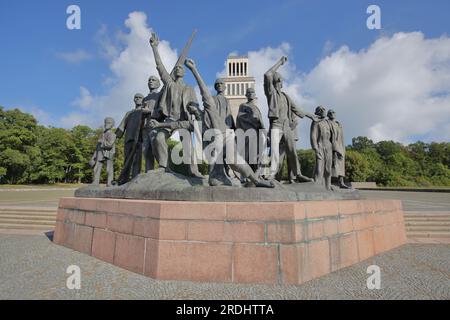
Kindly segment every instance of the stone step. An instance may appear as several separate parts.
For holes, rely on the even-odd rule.
[[[9,210],[4,209],[0,209],[0,215],[6,214],[23,215],[21,214],[36,215],[44,215],[55,216],[57,212],[56,210],[26,210],[8,209]]]
[[[33,225],[15,224],[11,223],[9,224],[4,223],[0,224],[0,229],[13,229],[20,230],[33,230],[52,231],[54,228],[54,226],[47,225],[43,225],[37,224]]]
[[[56,216],[54,215],[24,215],[6,214],[0,214],[0,220],[3,219],[9,219],[28,220],[38,220],[53,221],[53,223],[56,219]]]
[[[408,217],[404,217],[405,219],[403,220],[408,221],[450,221],[450,217],[414,217],[412,218]]]
[[[53,212],[51,211],[56,211],[59,209],[56,207],[46,207],[28,206],[0,206],[0,211],[6,211],[10,210],[21,211],[46,211]]]
[[[450,238],[450,232],[439,232],[421,231],[416,231],[412,232],[407,232],[407,237],[410,238]]]
[[[450,227],[442,226],[407,226],[406,229],[408,231],[435,231],[446,232],[450,232]]]
[[[51,220],[32,220],[18,219],[14,219],[0,218],[0,225],[7,224],[14,224],[33,225],[44,225],[55,226],[56,222]]]
[[[405,226],[450,226],[450,221],[405,221]]]
[[[404,217],[407,218],[446,218],[450,218],[450,213],[441,213],[437,214],[433,213],[404,213]]]

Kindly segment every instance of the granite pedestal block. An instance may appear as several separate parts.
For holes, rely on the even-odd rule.
[[[404,244],[406,240],[401,202],[396,200],[349,200],[253,203],[249,202],[203,202],[83,198],[64,198],[60,200],[54,237],[54,243],[79,251],[128,270],[156,279],[235,283],[300,284],[359,262]]]

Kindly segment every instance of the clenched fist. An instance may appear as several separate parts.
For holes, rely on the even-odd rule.
[[[186,67],[190,69],[191,70],[195,68],[196,68],[195,62],[191,59],[186,59],[185,62]]]
[[[151,46],[153,47],[157,47],[159,44],[159,39],[156,33],[154,32],[153,31],[149,41]]]

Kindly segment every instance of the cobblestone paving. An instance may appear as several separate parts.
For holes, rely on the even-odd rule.
[[[17,235],[0,235],[0,299],[250,299],[391,299],[450,299],[450,246],[446,244],[409,244],[361,263],[298,286],[239,285],[233,284],[199,283],[176,281],[158,281],[121,269],[88,256],[53,244],[45,236]],[[82,273],[82,290],[70,290],[66,288],[66,268],[71,264],[79,265]],[[366,270],[369,265],[378,265],[381,269],[381,290],[368,290],[366,286],[367,276]]]

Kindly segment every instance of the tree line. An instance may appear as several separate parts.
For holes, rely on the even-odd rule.
[[[88,165],[103,129],[101,128],[93,129],[87,126],[79,125],[71,129],[48,127],[39,124],[33,116],[18,109],[6,110],[0,106],[0,184],[43,184],[66,183],[92,183],[92,170]],[[346,164],[347,180],[363,182],[368,181],[384,186],[450,186],[450,142],[428,143],[418,142],[406,145],[392,141],[383,141],[376,143],[365,137],[357,137],[352,140],[352,144],[347,147]],[[311,177],[314,169],[315,156],[313,150],[298,150],[303,173]],[[119,175],[123,162],[123,140],[117,142],[115,161],[115,178]],[[208,166],[204,164],[198,167],[203,174],[207,174]],[[178,166],[173,169],[182,172],[185,168]],[[177,143],[171,140],[171,149]],[[287,169],[285,164],[283,172],[287,175]]]
[[[352,138],[352,144],[346,147],[346,176],[349,181],[358,182],[376,182],[379,186],[398,187],[420,187],[443,186],[450,186],[450,142],[445,142],[439,143],[433,142],[431,143],[417,142],[407,145],[392,141],[382,141],[375,143],[366,137],[360,137]],[[315,161],[314,151],[310,150],[298,150],[299,156],[302,167],[304,173],[309,176],[313,173]]]

